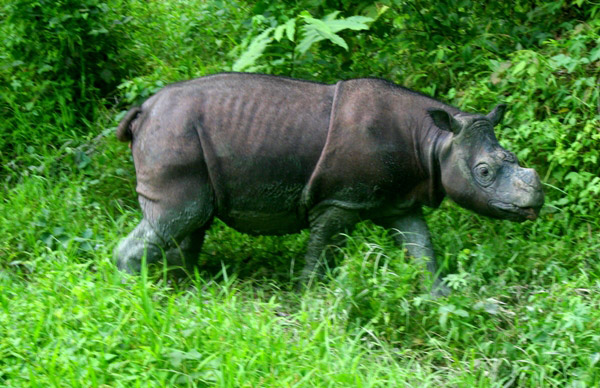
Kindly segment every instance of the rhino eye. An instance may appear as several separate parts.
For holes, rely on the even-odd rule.
[[[481,163],[474,168],[474,174],[476,179],[481,185],[486,186],[492,183],[494,179],[494,172],[490,166],[485,163]]]

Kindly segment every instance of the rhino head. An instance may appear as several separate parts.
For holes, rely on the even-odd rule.
[[[445,110],[435,109],[428,111],[436,127],[453,133],[441,145],[439,155],[442,185],[447,195],[457,203],[480,214],[496,218],[520,221],[536,219],[544,202],[541,180],[535,170],[521,167],[518,163],[517,156],[500,146],[492,128],[501,121],[506,109],[506,105],[498,105],[487,115],[461,114],[452,115]]]

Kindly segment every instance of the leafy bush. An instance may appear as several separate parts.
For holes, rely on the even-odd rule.
[[[10,159],[27,158],[27,154],[40,153],[39,148],[53,146],[58,148],[63,141],[85,135],[89,123],[97,119],[102,99],[114,94],[116,87],[123,78],[136,70],[136,61],[123,49],[129,44],[127,31],[128,25],[132,19],[128,11],[128,0],[67,0],[58,2],[45,0],[18,0],[2,3],[0,10],[2,45],[0,56],[0,116],[3,129],[0,134],[0,162],[6,167]]]
[[[312,46],[321,41],[326,40],[349,51],[348,43],[337,33],[344,30],[369,30],[368,24],[375,19],[364,16],[354,16],[338,19],[339,11],[335,11],[319,19],[314,18],[307,11],[303,11],[296,17],[288,19],[282,24],[277,24],[277,20],[273,17],[267,18],[261,15],[253,18],[253,25],[257,25],[262,31],[256,36],[249,35],[252,39],[243,43],[239,48],[241,53],[231,69],[235,71],[260,71],[273,72],[277,66],[283,65],[289,67],[289,75],[294,75],[294,69],[296,65]],[[273,58],[273,56],[281,58],[264,62],[261,66],[255,63],[265,54]],[[278,47],[268,47],[276,43]],[[270,24],[273,26],[264,28]]]
[[[563,38],[545,40],[541,51],[525,50],[514,51],[503,60],[491,60],[487,71],[482,70],[480,83],[472,85],[457,96],[460,105],[483,109],[481,102],[488,100],[489,96],[500,95],[510,108],[499,137],[508,147],[517,151],[517,155],[539,171],[547,185],[549,211],[576,214],[587,221],[596,222],[600,200],[599,153],[597,145],[600,138],[600,90],[597,85],[600,72],[600,23],[594,19],[589,24],[579,24],[563,32]]]
[[[132,104],[139,104],[165,84],[189,79],[230,69],[234,60],[228,53],[235,47],[250,23],[249,8],[239,1],[218,1],[186,0],[181,1],[147,2],[132,2],[130,6],[134,18],[129,25],[128,34],[134,43],[126,48],[134,58],[143,58],[138,65],[143,69],[137,74],[122,79],[116,94],[121,98],[119,108],[124,108]],[[156,33],[160,33],[160,39],[156,38]]]

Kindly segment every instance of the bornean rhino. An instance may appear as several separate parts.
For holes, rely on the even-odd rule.
[[[461,206],[490,217],[520,221],[536,218],[545,200],[540,179],[535,170],[520,167],[514,154],[500,147],[492,128],[503,119],[506,105],[498,105],[487,115],[467,113],[429,97],[380,79],[350,79],[332,85],[258,74],[224,73],[169,85],[126,114],[117,129],[117,138],[131,143],[143,220],[115,249],[118,268],[133,273],[139,271],[144,254],[149,264],[165,257],[171,264],[190,266],[196,262],[207,229],[215,216],[239,231],[254,234],[282,235],[311,228],[301,284],[321,269],[319,258],[328,245],[339,243],[340,232],[349,231],[358,221],[367,219],[395,231],[398,244],[405,244],[411,256],[428,258],[428,269],[436,274],[436,263],[428,229],[421,211],[422,206],[438,207],[446,194]],[[443,284],[436,278],[433,291],[445,292]]]

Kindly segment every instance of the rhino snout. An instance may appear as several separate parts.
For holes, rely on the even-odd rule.
[[[540,179],[536,171],[532,169],[519,168],[506,183],[504,189],[500,189],[495,196],[488,201],[488,205],[498,217],[517,221],[534,220],[538,217],[540,210],[544,203],[544,195]]]
[[[517,194],[520,200],[515,204],[523,208],[537,208],[538,210],[543,206],[544,200],[544,195],[540,178],[536,171],[532,169],[523,168],[521,172],[517,176],[517,180],[516,185],[518,190]]]

